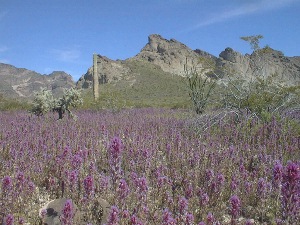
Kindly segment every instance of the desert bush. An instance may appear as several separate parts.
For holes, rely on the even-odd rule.
[[[5,98],[1,93],[0,96],[0,111],[7,111],[24,110],[28,110],[30,107],[30,103],[24,99],[17,99]]]
[[[199,59],[199,63],[201,63],[201,68],[187,68],[187,62],[185,65],[184,69],[188,84],[189,91],[189,95],[194,107],[197,114],[202,114],[206,110],[207,106],[209,103],[213,91],[216,85],[216,79],[212,78],[207,75],[210,74],[211,70],[210,66],[214,64],[210,61],[204,57],[200,57]]]
[[[288,109],[299,108],[300,106],[300,86],[286,86],[281,82],[275,80],[276,75],[274,75],[264,79],[263,78],[255,77],[250,81],[241,80],[229,80],[231,81],[223,84],[225,90],[226,90],[225,94],[221,96],[223,107],[233,109],[240,113],[244,111],[248,112],[248,113],[258,117],[264,121],[269,120],[274,116],[284,112]]]
[[[71,89],[65,89],[62,97],[57,99],[53,97],[52,92],[49,90],[43,89],[39,92],[37,92],[33,101],[33,105],[31,111],[34,115],[41,116],[45,114],[50,111],[53,111],[58,113],[59,117],[59,119],[62,119],[65,112],[69,112],[68,113],[71,117],[75,117],[74,116],[70,110],[71,107],[75,108],[82,104],[82,100],[80,91],[73,88],[69,88]]]

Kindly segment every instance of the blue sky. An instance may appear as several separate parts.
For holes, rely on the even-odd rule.
[[[98,53],[112,59],[124,59],[132,57],[139,53],[146,43],[150,34],[159,34],[168,39],[173,38],[193,49],[199,48],[217,56],[228,46],[244,54],[252,52],[249,45],[238,37],[261,34],[265,37],[261,42],[262,47],[267,44],[274,49],[281,50],[286,56],[300,56],[300,0],[75,0],[0,0],[0,62],[7,63],[20,68],[26,68],[46,75],[54,71],[64,71],[72,75],[75,82],[92,64],[92,53]]]

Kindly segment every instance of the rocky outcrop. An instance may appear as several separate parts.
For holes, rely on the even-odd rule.
[[[130,68],[125,65],[123,60],[119,60],[115,61],[101,55],[98,55],[97,66],[98,64],[98,76],[99,84],[109,83],[118,81],[127,75],[131,72]],[[82,88],[90,88],[92,87],[93,77],[93,67],[90,67],[87,72],[87,73],[82,76],[78,81],[77,83],[77,87]]]
[[[287,57],[281,52],[267,47],[262,49],[257,50],[250,55],[249,54],[243,55],[237,52],[230,48],[226,48],[223,52],[221,52],[217,61],[217,65],[218,71],[222,71],[220,76],[223,77],[229,76],[238,77],[246,80],[250,80],[254,77],[258,77],[265,78],[275,74],[275,78],[288,85],[300,85],[300,62],[299,57]]]
[[[196,68],[200,73],[209,72],[205,74],[223,79],[230,77],[242,78],[246,80],[250,80],[254,77],[267,77],[276,74],[276,79],[283,81],[288,85],[300,84],[300,57],[287,57],[281,52],[267,47],[256,51],[251,54],[244,55],[236,51],[231,48],[227,48],[219,54],[219,58],[199,49],[193,50],[182,43],[174,39],[168,40],[157,34],[153,34],[148,37],[148,42],[137,55],[126,60],[111,60],[106,57],[99,55],[98,60],[98,75],[100,84],[115,82],[126,79],[132,79],[139,74],[134,74],[126,62],[135,61],[137,64],[142,61],[153,64],[165,72],[181,76],[186,75],[184,68]],[[80,79],[77,83],[78,87],[86,88],[91,87],[92,81],[92,66]],[[211,64],[207,66],[207,58],[209,63]]]
[[[201,69],[202,65],[199,61],[200,56],[204,57],[215,58],[215,57],[208,53],[200,50],[193,50],[188,47],[180,42],[179,42],[174,39],[167,40],[157,34],[153,34],[148,37],[148,42],[144,48],[142,49],[140,53],[136,55],[133,59],[138,60],[145,60],[159,66],[164,72],[168,72],[172,74],[184,76],[185,74],[184,69],[186,65],[189,68],[196,68]]]
[[[45,88],[52,91],[55,96],[62,94],[64,88],[74,87],[75,85],[71,75],[64,73],[66,72],[57,71],[52,73],[48,75],[42,75],[36,72],[29,70],[21,68],[17,68],[11,65],[0,63],[0,80],[1,78],[0,87],[0,94],[6,97],[17,98],[21,97],[24,98],[33,98],[35,92],[40,91],[41,88]]]
[[[70,213],[73,224],[80,225],[84,225],[88,223],[91,224],[97,224],[101,225],[106,224],[110,209],[109,203],[105,200],[101,198],[95,198],[89,203],[90,207],[86,208],[82,207],[81,212],[78,208],[74,202],[70,199],[62,198],[52,200],[46,203],[39,211],[39,216],[41,220],[41,224],[46,225],[58,225],[62,224],[61,222],[63,215],[63,211],[65,207],[67,201],[72,206],[68,208],[72,210],[68,211],[69,215]]]

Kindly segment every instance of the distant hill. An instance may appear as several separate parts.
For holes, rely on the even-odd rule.
[[[154,106],[152,105],[161,106],[158,101],[166,105],[171,104],[175,104],[184,105],[188,98],[187,86],[183,78],[186,75],[184,69],[186,65],[188,69],[195,68],[201,73],[206,72],[211,72],[207,75],[216,76],[218,79],[237,78],[249,80],[256,76],[265,77],[276,74],[276,78],[288,85],[300,85],[300,56],[288,57],[281,52],[268,47],[249,54],[244,55],[236,51],[231,48],[227,48],[217,56],[211,54],[202,50],[198,49],[193,50],[184,44],[174,39],[168,40],[157,34],[153,34],[148,37],[148,41],[138,54],[126,60],[113,60],[99,54],[98,57],[98,71],[100,96],[103,101],[112,102],[116,95],[125,101],[127,105]],[[32,98],[35,91],[39,91],[42,87],[53,91],[54,95],[58,95],[62,93],[63,88],[76,87],[83,90],[87,99],[91,98],[92,79],[93,67],[91,66],[87,71],[75,84],[72,79],[71,75],[61,72],[54,72],[48,75],[42,75],[30,70],[17,68],[11,65],[0,63],[0,95],[5,97],[22,98]],[[259,51],[264,51],[262,55]]]
[[[34,92],[38,91],[42,88],[52,90],[54,95],[60,95],[64,88],[74,87],[75,85],[74,81],[72,80],[72,76],[64,72],[60,71],[55,71],[48,75],[42,75],[36,72],[27,69],[21,68],[17,68],[11,65],[0,63],[0,94],[7,98],[24,98],[29,99],[34,96]]]
[[[287,57],[281,52],[268,47],[249,54],[244,55],[235,51],[231,48],[227,48],[216,57],[209,53],[199,49],[193,50],[187,46],[173,39],[168,40],[157,34],[153,34],[148,37],[148,42],[136,56],[125,60],[112,60],[104,56],[98,55],[98,75],[100,84],[111,83],[115,83],[121,80],[127,80],[130,85],[134,85],[135,78],[139,75],[128,66],[128,63],[135,61],[136,63],[141,62],[147,62],[157,66],[155,70],[162,70],[163,72],[178,76],[184,76],[184,66],[187,65],[187,68],[196,68],[200,71],[207,71],[207,65],[204,66],[203,59],[207,59],[212,64],[210,68],[220,78],[226,79],[228,77],[237,77],[248,80],[255,76],[267,77],[271,75],[276,74],[278,78],[284,81],[287,85],[292,84],[300,84],[300,57]],[[92,80],[92,67],[90,67],[87,72],[81,77],[77,83],[77,87],[84,88],[91,88]],[[258,54],[260,51],[264,51],[263,54]]]

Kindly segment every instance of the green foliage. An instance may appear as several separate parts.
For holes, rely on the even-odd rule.
[[[189,95],[193,103],[195,110],[197,114],[202,114],[205,110],[206,109],[210,99],[213,91],[216,85],[216,79],[208,76],[210,75],[214,65],[209,58],[201,57],[199,60],[202,66],[200,70],[200,71],[195,68],[190,69],[190,71],[187,67],[187,63],[184,68],[188,84],[189,90]]]
[[[51,110],[53,109],[54,103],[54,99],[51,91],[49,90],[43,89],[39,92],[35,93],[35,97],[33,102],[33,106],[32,107],[31,112],[38,116],[44,115],[45,114]]]
[[[183,78],[164,72],[157,66],[145,61],[137,61],[134,60],[130,61],[125,61],[126,65],[132,70],[131,75],[127,77],[122,77],[122,79],[117,82],[106,83],[99,85],[99,99],[96,101],[93,100],[93,94],[91,89],[87,89],[83,90],[82,94],[84,101],[83,105],[79,107],[82,109],[87,109],[98,110],[107,109],[111,111],[118,111],[124,108],[146,108],[150,107],[157,108],[191,108],[192,106],[189,98],[186,84],[183,80]]]
[[[300,91],[300,86],[292,86],[286,87],[280,82],[274,80],[275,76],[271,76],[264,79],[256,77],[252,81],[236,80],[232,80],[226,84],[223,84],[225,89],[228,91],[222,96],[223,107],[234,109],[240,112],[245,110],[250,113],[260,118],[265,121],[269,121],[273,116],[282,112],[287,109],[299,107]]]
[[[22,101],[15,99],[4,98],[2,94],[0,94],[0,111],[17,110],[28,110],[30,108],[30,104],[26,101]]]
[[[65,112],[67,111],[71,117],[75,117],[74,116],[70,110],[71,107],[76,108],[80,105],[82,104],[83,100],[82,100],[80,91],[73,88],[69,88],[71,89],[65,89],[64,92],[63,97],[56,99],[53,96],[51,91],[50,90],[42,89],[40,92],[36,93],[33,103],[33,108],[32,106],[31,112],[38,116],[44,115],[45,114],[50,111],[54,111],[58,113],[59,115],[59,119],[62,119]]]
[[[253,35],[251,36],[246,36],[240,37],[242,40],[247,41],[250,45],[252,50],[253,49],[254,51],[259,49],[260,48],[259,45],[260,39],[264,38],[263,37],[262,35]]]

